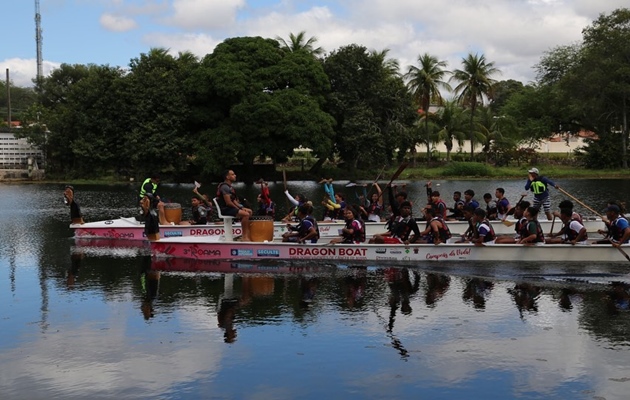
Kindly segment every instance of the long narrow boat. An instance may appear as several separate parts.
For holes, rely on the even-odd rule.
[[[121,218],[80,224],[71,224],[70,228],[74,230],[75,237],[96,238],[105,238],[131,240],[146,240],[144,233],[144,225],[133,218]],[[222,222],[203,225],[160,225],[160,234],[161,238],[182,237],[203,237],[210,241],[219,241],[225,232]],[[338,237],[338,230],[345,225],[341,222],[318,222],[321,237]],[[588,232],[594,232],[605,227],[601,219],[593,217],[584,218],[584,223]],[[385,223],[377,223],[367,222],[366,227],[366,236],[372,236],[386,231]],[[469,223],[462,221],[448,221],[449,228],[454,235],[462,235],[466,230]],[[497,234],[514,234],[514,226],[507,226],[496,220],[492,225]],[[280,222],[273,222],[273,235],[277,240],[287,229],[286,223]],[[541,221],[542,230],[546,233],[551,231],[552,221]],[[233,228],[233,235],[237,236],[242,234],[240,223],[234,223]],[[557,220],[554,226],[556,233],[560,228],[561,222]],[[420,221],[421,230],[424,223]]]
[[[336,260],[417,262],[422,261],[500,261],[571,262],[622,262],[629,263],[620,250],[608,245],[543,245],[539,246],[523,245],[493,245],[477,246],[466,243],[394,245],[382,245],[360,244],[355,245],[337,244],[298,244],[275,242],[211,242],[204,238],[189,237],[164,239],[150,243],[152,255],[159,257],[172,257],[205,260]],[[622,247],[630,252],[630,244]]]

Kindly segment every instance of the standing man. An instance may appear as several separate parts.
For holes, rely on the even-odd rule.
[[[543,176],[540,176],[538,169],[534,167],[528,170],[528,180],[525,186],[525,190],[531,190],[534,194],[533,207],[540,209],[542,207],[548,220],[552,220],[550,197],[549,195],[548,186],[558,187],[554,182]]]
[[[149,193],[155,197],[160,202],[160,197],[156,194],[160,180],[160,176],[154,173],[148,178],[144,180],[141,186],[139,194],[139,202],[144,198],[145,194]]]
[[[217,194],[217,201],[221,209],[221,214],[232,216],[241,220],[242,236],[242,241],[251,241],[249,225],[249,219],[253,213],[251,209],[244,207],[239,201],[235,191],[232,185],[236,180],[236,175],[233,170],[227,170],[222,174],[223,182],[218,185]]]

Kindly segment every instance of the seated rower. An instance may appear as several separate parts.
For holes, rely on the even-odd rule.
[[[475,228],[475,224],[473,218],[475,208],[469,205],[463,207],[462,211],[463,219],[468,222],[468,227],[461,237],[457,242],[458,243],[469,242],[474,236]]]
[[[411,214],[411,203],[406,201],[400,204],[400,215],[393,220],[386,234],[375,235],[368,243],[383,244],[404,244],[415,243],[420,237],[420,232],[417,223]],[[412,231],[414,235],[410,237]]]
[[[563,227],[559,232],[550,234],[546,241],[547,244],[587,244],[586,240],[588,239],[587,235],[587,231],[579,219],[574,216],[575,213],[570,208],[562,208],[560,214],[560,218],[563,223]]]
[[[420,233],[421,238],[416,241],[418,243],[436,244],[446,243],[451,236],[450,230],[442,217],[436,214],[436,210],[432,208],[427,208],[424,210],[426,221],[426,229]]]
[[[294,198],[286,189],[285,194],[290,202],[293,206],[288,213],[282,220],[282,222],[299,222],[299,218],[297,216],[298,210],[300,206],[307,203],[307,200],[305,196],[301,194],[296,194]]]
[[[605,240],[599,240],[594,243],[598,244],[611,243],[613,246],[618,247],[628,242],[630,238],[630,226],[627,219],[626,219],[620,215],[621,210],[618,205],[613,204],[608,206],[606,210],[606,217],[610,222],[608,226],[608,231],[600,230],[597,232],[606,236]]]
[[[347,206],[344,210],[345,226],[340,233],[341,237],[332,239],[329,243],[334,244],[342,243],[347,244],[359,244],[365,242],[365,230],[363,222],[358,217],[358,213],[353,206]]]
[[[473,221],[475,226],[475,230],[474,235],[471,242],[479,246],[486,244],[493,244],[496,238],[495,232],[491,225],[489,221],[486,217],[487,215],[485,210],[481,208],[474,209]]]
[[[332,199],[331,199],[329,194],[325,193],[323,199],[321,203],[324,207],[324,214],[322,220],[325,221],[334,221],[340,214],[343,215],[344,211],[339,203],[337,203]]]
[[[486,218],[489,220],[496,220],[497,218],[498,210],[497,206],[497,202],[493,200],[492,195],[489,193],[484,193],[483,197],[485,204]]]
[[[195,196],[191,199],[191,220],[180,221],[179,225],[203,225],[207,224],[207,215],[209,214],[209,210],[202,201],[199,197]]]
[[[571,214],[571,218],[576,220],[581,224],[583,224],[583,220],[581,215],[578,213],[573,211],[574,205],[570,200],[563,200],[558,205],[561,211],[564,209],[570,210]],[[553,216],[559,218],[561,217],[561,212],[557,211],[553,211]]]
[[[540,209],[532,206],[528,207],[524,214],[527,221],[522,230],[521,239],[516,243],[521,244],[532,244],[541,245],[545,243],[544,234],[542,228],[537,218]]]
[[[521,238],[521,234],[523,229],[527,224],[527,220],[524,216],[525,211],[531,204],[527,201],[522,201],[513,208],[514,212],[514,217],[517,221],[514,226],[515,228],[515,235],[511,236],[500,236],[495,239],[495,244],[514,244],[518,242]]]
[[[298,225],[294,227],[290,224],[287,224],[288,231],[282,235],[282,242],[309,243],[317,243],[320,236],[316,220],[310,215],[311,207],[305,204],[298,207],[298,217],[300,221]]]

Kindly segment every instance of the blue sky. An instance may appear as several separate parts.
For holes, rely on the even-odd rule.
[[[308,37],[317,37],[319,45],[329,52],[345,45],[356,43],[375,50],[390,49],[389,56],[398,59],[403,70],[425,52],[448,62],[448,69],[459,69],[461,58],[470,52],[481,52],[503,72],[497,79],[516,79],[527,83],[535,78],[534,66],[544,52],[559,45],[566,45],[580,40],[582,30],[601,14],[626,6],[627,0],[364,0],[113,0],[40,0],[43,35],[44,74],[64,63],[127,66],[130,60],[154,47],[168,48],[174,55],[181,51],[190,51],[200,57],[212,52],[215,46],[226,38],[239,36],[288,37],[289,33],[305,31]],[[12,84],[29,87],[36,71],[34,0],[6,0],[3,4],[3,40],[0,50],[0,69],[4,80],[6,67],[10,69]]]

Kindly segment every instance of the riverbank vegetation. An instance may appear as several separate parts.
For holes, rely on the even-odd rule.
[[[35,87],[36,101],[17,115],[25,128],[13,131],[45,150],[49,177],[139,179],[154,171],[173,181],[213,180],[224,167],[239,165],[239,176],[257,180],[262,171],[258,163],[270,162],[275,173],[291,166],[297,148],[311,160],[307,171],[294,171],[314,178],[338,170],[336,176],[369,177],[385,165],[394,170],[402,160],[411,163],[403,176],[520,176],[529,164],[543,165],[548,174],[558,176],[566,168],[575,178],[582,168],[593,169],[584,176],[625,175],[627,170],[627,116],[630,105],[630,9],[619,9],[596,20],[584,30],[582,42],[548,50],[536,65],[537,81],[525,85],[514,80],[498,81],[500,71],[482,54],[467,54],[458,65],[449,66],[436,55],[420,54],[416,63],[402,72],[397,60],[388,57],[388,50],[371,50],[354,43],[325,53],[303,32],[283,38],[240,37],[227,39],[200,60],[191,53],[170,54],[164,49],[154,49],[131,60],[128,69],[99,65],[62,65]],[[589,140],[586,147],[571,155],[549,155],[545,159],[533,150],[537,143],[553,134],[575,135],[584,130],[595,133],[598,139]],[[470,140],[470,153],[453,152]],[[442,142],[448,150],[441,155],[434,147]],[[426,154],[418,154],[417,147],[426,148]]]

